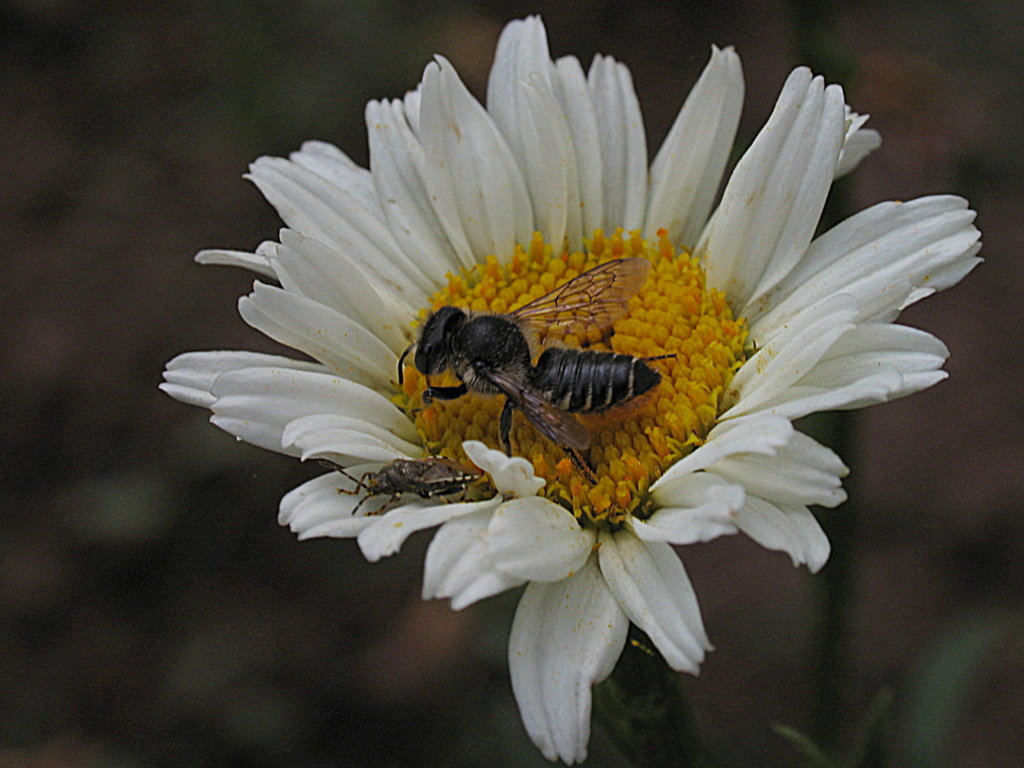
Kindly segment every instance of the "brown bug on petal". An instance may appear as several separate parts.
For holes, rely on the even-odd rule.
[[[412,494],[424,499],[463,493],[474,483],[484,477],[480,471],[442,457],[429,457],[421,459],[397,459],[375,472],[366,472],[361,479],[353,476],[340,466],[331,463],[332,467],[356,484],[356,489],[342,492],[352,494],[362,491],[366,494],[352,511],[353,516],[362,504],[370,498],[387,495],[391,497],[376,513],[381,514],[392,508],[403,495]]]

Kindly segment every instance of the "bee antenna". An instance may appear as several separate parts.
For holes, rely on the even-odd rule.
[[[402,353],[398,361],[398,368],[397,379],[400,386],[403,384],[404,376],[404,369],[403,364],[405,359],[411,350],[417,345],[414,341]]]

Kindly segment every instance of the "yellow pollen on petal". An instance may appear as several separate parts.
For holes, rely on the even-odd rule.
[[[564,449],[545,437],[517,409],[511,433],[513,452],[530,460],[536,474],[548,481],[539,493],[571,510],[585,525],[616,526],[629,514],[644,517],[648,512],[650,487],[670,465],[699,446],[716,422],[720,398],[745,358],[746,322],[733,316],[722,292],[706,288],[704,270],[697,259],[674,247],[663,230],[650,242],[636,232],[607,234],[597,230],[584,251],[555,253],[538,233],[505,263],[492,256],[468,271],[448,275],[448,283],[421,314],[420,322],[445,304],[480,312],[506,313],[548,293],[583,272],[612,259],[637,256],[651,262],[650,274],[638,294],[629,301],[628,311],[605,336],[586,328],[558,338],[541,334],[534,342],[534,363],[545,345],[582,346],[645,358],[673,355],[647,363],[663,377],[656,389],[601,413],[572,414],[591,432],[589,456],[597,482],[591,483],[574,465]],[[423,407],[421,396],[428,382],[410,363],[404,369],[404,384],[395,401],[413,418],[429,453],[467,462],[460,443],[470,438],[479,440],[500,449],[499,420],[505,397],[475,393]],[[457,379],[451,373],[431,379],[433,386],[457,385]]]

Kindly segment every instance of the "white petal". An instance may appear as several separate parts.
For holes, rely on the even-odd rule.
[[[670,545],[661,543],[645,544],[627,531],[616,534],[602,532],[600,536],[599,559],[601,570],[620,607],[629,619],[648,635],[673,669],[697,674],[705,653],[711,646],[705,633],[696,597],[682,564]]]
[[[901,375],[901,385],[886,393],[886,401],[892,400],[912,394],[931,387],[947,379],[949,375],[945,370],[932,371],[906,374]],[[875,400],[867,401],[852,401],[843,405],[840,409],[851,410],[875,404]]]
[[[802,506],[781,506],[756,497],[748,496],[747,503],[737,518],[737,526],[755,541],[768,549],[783,551],[789,554],[794,565],[807,564],[811,572],[817,572],[827,561],[830,550],[829,542],[822,529],[808,509]]]
[[[665,228],[674,244],[692,250],[706,222],[734,141],[744,95],[743,76],[739,58],[731,47],[721,50],[713,46],[710,60],[688,96],[651,167],[649,200],[646,221],[646,238],[655,237],[658,228]]]
[[[592,698],[591,687],[605,679],[611,673],[625,643],[628,623],[592,559],[574,576],[562,582],[528,584],[517,609],[509,641],[509,665],[513,689],[527,733],[548,760],[560,759],[570,765],[586,759]]]
[[[281,343],[304,352],[345,377],[364,385],[387,390],[394,388],[391,382],[397,370],[397,355],[368,330],[339,312],[295,293],[256,282],[253,293],[239,300],[239,313],[248,324]]]
[[[551,582],[567,578],[580,569],[591,553],[595,540],[594,530],[581,527],[572,514],[553,502],[540,497],[510,500],[500,505],[491,519],[486,540],[492,562],[497,569],[512,576],[531,581]]]
[[[229,371],[218,377],[211,388],[214,396],[212,423],[241,439],[269,450],[282,452],[281,440],[285,425],[297,418],[313,414],[332,413],[366,420],[414,443],[419,438],[411,422],[387,399],[373,391],[348,380],[325,373],[276,367],[257,367]],[[299,455],[296,449],[283,451],[292,455]]]
[[[522,584],[524,580],[510,576],[494,569],[485,539],[492,512],[485,510],[450,520],[442,525],[432,539],[426,554],[423,589],[423,599],[450,598],[453,610],[460,610],[477,601]]]
[[[391,102],[370,101],[366,108],[371,167],[376,188],[391,231],[403,249],[423,264],[424,270],[440,284],[445,273],[458,270],[459,260],[436,215],[424,182],[425,161],[423,148],[406,119],[402,101],[396,100]]]
[[[211,391],[215,381],[221,374],[231,370],[259,367],[270,367],[309,371],[326,372],[320,364],[278,356],[244,351],[204,351],[185,353],[177,356],[167,363],[163,376],[165,381],[159,388],[176,399],[191,405],[210,408],[216,400]]]
[[[725,291],[732,306],[742,308],[739,314],[747,317],[746,305],[778,282],[792,269],[811,241],[832,180],[844,135],[844,104],[842,90],[837,86],[824,87],[821,77],[812,79],[807,69],[798,67],[786,81],[771,117],[734,169],[721,202],[695,251],[706,261],[708,286]]]
[[[755,396],[740,402],[723,416],[730,418],[746,412],[769,411],[794,419],[816,411],[858,408],[898,398],[924,389],[946,378],[947,374],[939,369],[948,354],[944,345],[930,334],[902,326],[887,324],[866,324],[852,327],[833,341],[826,352],[797,378],[773,393],[759,399]],[[831,337],[826,334],[820,341],[825,342]]]
[[[980,261],[976,256],[980,234],[972,224],[975,214],[962,198],[951,196],[929,196],[906,202],[886,202],[875,205],[842,222],[814,240],[796,267],[777,287],[747,308],[746,316],[751,324],[751,338],[759,341],[772,335],[804,308],[836,293],[846,293],[855,297],[863,308],[856,320],[893,319],[896,312],[908,304],[906,287],[944,289],[958,281]]]
[[[487,113],[462,84],[450,63],[442,57],[437,57],[437,62],[429,64],[424,74],[419,136],[425,152],[427,188],[431,195],[437,215],[464,266],[470,267],[489,254],[506,255],[512,253],[516,242],[527,243],[532,231],[532,211],[523,178],[505,141]]]
[[[559,248],[565,239],[570,249],[577,250],[583,246],[583,237],[579,195],[579,179],[569,126],[551,89],[549,81],[535,74],[528,83],[519,86],[524,107],[519,126],[525,150],[526,179],[534,211],[536,229],[545,237],[546,242]]]
[[[579,186],[578,194],[581,210],[581,223],[583,235],[589,237],[596,229],[604,226],[603,204],[602,159],[596,112],[585,74],[577,58],[569,56],[556,61],[552,76],[553,89],[568,123],[575,155]]]
[[[550,78],[551,62],[544,25],[539,16],[530,16],[525,19],[511,21],[503,29],[496,50],[487,88],[487,110],[507,141],[520,166],[524,168],[528,153],[521,130],[520,119],[527,106],[519,85],[530,81],[532,75],[537,74],[547,82]]]
[[[976,255],[981,249],[981,242],[977,242],[963,253],[962,257],[951,263],[941,266],[926,276],[926,284],[914,290],[899,308],[901,310],[922,299],[956,284],[984,260]]]
[[[420,106],[422,98],[422,81],[416,89],[406,92],[402,100],[405,114],[410,127],[414,133],[418,135],[420,130],[419,123]]]
[[[673,464],[651,488],[652,492],[656,492],[676,479],[706,468],[722,458],[733,454],[749,452],[771,454],[790,440],[794,430],[789,420],[781,417],[769,415],[759,415],[755,418],[732,422],[722,422],[712,429],[704,443],[687,456]]]
[[[745,494],[742,484],[733,484],[711,473],[701,472],[681,476],[658,488],[651,496],[660,508],[645,521],[633,518],[631,525],[633,532],[639,539],[649,542],[666,542],[679,545],[708,541],[719,536],[736,533],[733,519],[744,503]]]
[[[916,375],[913,381],[908,381],[895,370],[885,369],[879,373],[859,379],[839,388],[824,388],[803,386],[796,384],[783,390],[773,399],[766,400],[757,406],[758,413],[768,413],[795,420],[812,413],[835,410],[851,410],[885,402],[905,391],[914,391],[928,387],[945,378],[946,374],[940,371],[924,376],[920,381]],[[740,419],[749,418],[741,415]],[[908,384],[913,386],[907,390]]]
[[[535,476],[533,466],[529,461],[521,457],[509,457],[501,451],[489,448],[480,441],[463,441],[462,446],[468,458],[478,467],[488,474],[499,493],[506,499],[532,497],[545,485],[545,479]]]
[[[837,388],[885,369],[893,369],[903,375],[934,372],[943,365],[949,353],[946,345],[929,333],[905,326],[890,324],[866,324],[857,326],[839,339],[817,365],[800,380],[800,385],[827,388]],[[891,394],[891,399],[911,393],[902,387]]]
[[[534,16],[506,24],[499,41],[488,85],[487,105],[489,113],[507,141],[524,176],[535,218],[534,227],[557,249],[568,234],[570,248],[578,249],[582,244],[580,225],[579,192],[575,153],[568,124],[552,90],[552,68],[544,26],[539,17]]]
[[[408,331],[416,315],[399,305],[389,304],[390,294],[377,290],[362,268],[344,255],[298,233],[286,229],[281,232],[282,242],[272,263],[280,278],[282,287],[306,297],[341,313],[372,332],[395,352],[399,353],[409,344]]]
[[[642,228],[646,204],[647,182],[647,150],[642,116],[629,71],[625,66],[608,57],[597,55],[588,73],[588,83],[594,105],[601,146],[604,229],[609,233],[619,226],[628,231]]]
[[[776,503],[789,506],[815,504],[830,507],[837,506],[847,498],[841,487],[841,480],[849,472],[836,454],[809,437],[795,431],[789,442],[773,455],[739,454],[722,459],[710,467],[709,471],[744,487],[748,495],[758,496]]]
[[[852,297],[840,294],[807,308],[752,356],[735,375],[723,400],[724,411],[722,418],[736,417],[766,408],[789,389],[816,364],[821,360],[836,341],[854,327],[853,321],[859,310],[859,305]]]
[[[317,174],[335,186],[345,190],[371,215],[383,223],[384,217],[380,208],[380,201],[374,186],[370,172],[358,165],[336,146],[323,141],[305,141],[299,151],[290,153],[289,158],[292,162]]]
[[[322,417],[310,416],[290,423],[283,434],[282,444],[285,449],[294,447],[300,451],[300,459],[304,461],[311,459],[328,459],[344,466],[353,461],[364,461],[390,462],[399,459],[415,458],[422,455],[422,451],[412,454],[396,450],[387,442],[360,431],[339,429],[316,429],[303,432],[294,429],[295,422],[304,422],[309,419],[318,419]]]
[[[342,538],[354,537],[364,529],[376,521],[376,517],[367,515],[386,501],[386,497],[379,497],[379,502],[371,499],[362,503],[365,497],[357,492],[357,485],[352,479],[337,472],[331,472],[308,481],[289,492],[281,499],[278,523],[287,526],[302,539],[323,536]],[[360,478],[364,473],[379,470],[380,464],[366,464],[352,467],[348,470],[353,477]],[[352,515],[359,506],[359,515]]]
[[[218,249],[205,249],[196,253],[195,260],[198,264],[208,265],[216,265],[237,266],[254,271],[271,279],[278,279],[266,252],[261,252],[259,247],[255,253],[234,250]]]
[[[344,253],[363,267],[367,275],[372,275],[376,284],[387,289],[412,306],[421,306],[434,288],[436,278],[427,276],[414,261],[404,254],[377,212],[366,209],[354,195],[305,168],[282,158],[261,157],[251,165],[248,177],[256,184],[289,227]]]
[[[865,157],[881,145],[881,136],[876,130],[863,128],[869,115],[860,115],[852,111],[850,107],[846,104],[846,131],[843,147],[839,157],[835,174],[835,178],[839,178],[853,171]]]
[[[361,419],[328,414],[316,414],[298,418],[287,424],[282,435],[282,447],[286,449],[294,448],[300,451],[300,458],[304,461],[311,458],[326,458],[345,465],[355,460],[363,462],[389,462],[397,459],[420,458],[424,452],[422,447],[403,440],[387,430]]]
[[[425,503],[417,500],[395,508],[376,518],[376,522],[362,531],[358,536],[358,543],[366,559],[371,562],[375,562],[398,551],[408,536],[418,531],[433,527],[460,516],[491,509],[500,503],[500,496],[493,499],[476,502],[454,503]]]

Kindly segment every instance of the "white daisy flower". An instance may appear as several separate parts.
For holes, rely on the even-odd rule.
[[[162,389],[179,400],[211,409],[213,423],[246,442],[302,458],[325,458],[358,479],[398,459],[441,456],[482,469],[494,491],[444,497],[370,497],[351,478],[333,470],[290,491],[281,502],[280,521],[301,536],[353,537],[371,562],[395,553],[412,532],[438,526],[425,557],[424,598],[449,598],[455,609],[525,583],[509,642],[512,685],[529,735],[547,758],[573,764],[586,758],[592,686],[612,672],[631,622],[647,633],[672,669],[696,673],[709,646],[692,586],[673,547],[739,531],[817,571],[828,558],[829,543],[807,507],[842,503],[844,465],[834,453],[794,429],[791,421],[815,411],[856,408],[913,393],[944,379],[945,345],[930,334],[895,323],[903,307],[957,282],[978,263],[979,235],[965,200],[947,195],[878,204],[814,237],[829,186],[880,142],[845,105],[842,90],[800,67],[787,78],[771,116],[730,176],[712,213],[736,130],[744,90],[739,58],[732,49],[715,49],[650,167],[641,112],[626,66],[598,55],[587,72],[573,56],[552,61],[539,18],[510,22],[500,38],[484,107],[469,93],[448,61],[438,56],[406,98],[367,105],[371,169],[360,168],[334,146],[312,141],[288,158],[259,158],[249,174],[288,226],[254,252],[202,251],[199,262],[245,266],[264,277],[238,305],[247,323],[312,360],[239,352],[188,352],[169,362]],[[607,414],[579,417],[589,432],[596,483],[583,478],[561,449],[523,418],[513,426],[514,457],[498,451],[501,397],[473,394],[423,407],[424,377],[410,364],[399,386],[396,366],[429,311],[448,305],[502,314],[548,292],[590,267],[623,255],[648,259],[651,273],[603,348],[641,357],[674,356],[654,363],[662,378],[653,394]]]

